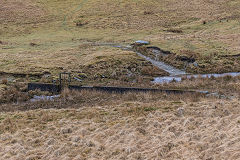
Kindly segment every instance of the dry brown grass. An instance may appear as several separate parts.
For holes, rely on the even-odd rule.
[[[121,102],[117,104],[100,106],[87,107],[83,106],[76,109],[64,109],[58,110],[54,109],[29,111],[23,112],[0,113],[0,159],[77,159],[117,159],[187,159],[191,158],[198,159],[239,159],[239,149],[240,145],[239,138],[239,102],[237,99],[229,101],[223,100],[201,99],[201,101],[196,102],[157,100],[152,102],[135,100],[130,102]]]
[[[133,102],[137,101],[142,102],[153,102],[162,100],[191,101],[197,101],[201,99],[204,95],[198,94],[187,93],[183,94],[172,94],[161,92],[157,93],[153,93],[149,92],[145,93],[130,92],[122,94],[118,93],[112,93],[96,91],[89,91],[85,90],[81,91],[77,91],[65,89],[61,94],[61,98],[54,101],[45,101],[31,102],[27,101],[35,95],[52,95],[47,92],[35,91],[31,91],[27,93],[21,92],[14,88],[11,88],[3,93],[1,98],[2,103],[0,106],[0,112],[11,112],[19,110],[22,111],[40,109],[40,108],[44,109],[57,108],[59,109],[64,108],[79,108],[89,106],[89,107],[94,106],[116,105],[123,102]],[[16,105],[11,105],[14,103]]]
[[[240,81],[240,77],[236,77],[226,76],[227,77],[217,78],[213,78],[215,77],[209,78],[200,78],[184,79],[184,77],[182,83],[174,82],[168,84],[156,85],[160,88],[171,89],[184,89],[207,90],[211,92],[217,92],[222,93],[229,96],[234,95],[236,96],[240,95],[239,89]]]
[[[44,9],[39,7],[35,2],[28,0],[21,1],[17,0],[12,0],[4,1],[5,0],[1,1],[0,14],[0,21],[1,25],[5,25],[11,23],[23,24],[26,23],[39,23],[40,19],[44,17],[45,13]]]
[[[154,29],[157,27],[165,27],[178,26],[179,24],[183,24],[187,22],[202,21],[210,21],[218,19],[237,19],[238,16],[232,16],[235,15],[240,15],[237,11],[238,7],[231,4],[234,2],[223,0],[220,1],[218,0],[209,1],[205,0],[188,0],[183,1],[171,0],[159,1],[151,0],[147,1],[143,0],[138,2],[126,1],[122,1],[122,2],[110,0],[104,1],[90,1],[86,3],[85,7],[81,8],[78,12],[74,18],[76,18],[84,20],[88,20],[89,26],[97,28],[105,28],[128,29],[137,29],[141,30],[146,29]],[[96,17],[99,20],[95,21]]]

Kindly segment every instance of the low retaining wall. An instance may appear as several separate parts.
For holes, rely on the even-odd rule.
[[[35,83],[28,83],[28,91],[33,90],[37,90],[37,89],[42,91],[55,92],[53,93],[60,92],[61,89],[59,85],[49,84]]]
[[[107,87],[89,86],[80,86],[70,85],[69,88],[71,90],[84,90],[97,91],[101,91],[113,93],[113,92],[117,93],[134,92],[161,92],[177,94],[188,93],[195,93],[204,94],[206,93],[194,91],[175,90],[169,90],[157,89],[147,88],[123,87]],[[28,90],[34,90],[38,89],[42,91],[56,92],[60,92],[61,90],[60,86],[58,85],[51,84],[33,83],[29,83],[28,86]]]
[[[133,87],[129,88],[130,87],[102,87],[92,86],[94,87],[90,86],[69,86],[69,89],[78,90],[93,90],[98,91],[113,92],[117,93],[134,92],[159,92],[176,93],[185,93],[186,91],[176,90],[164,90],[160,89],[144,88],[137,88]],[[194,92],[192,91],[187,91],[188,92]]]

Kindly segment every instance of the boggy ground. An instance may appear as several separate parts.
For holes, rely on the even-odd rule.
[[[16,108],[14,112],[0,112],[0,159],[77,159],[166,159],[203,159],[207,160],[212,159],[239,159],[240,138],[239,136],[240,130],[239,99],[228,100],[200,97],[192,95],[188,95],[136,94],[131,93],[123,95],[114,94],[110,95],[97,92],[86,92],[70,94],[68,90],[62,93],[63,100],[60,102],[33,102],[31,106],[61,106],[60,103],[67,109],[44,109],[30,110],[22,112],[14,105],[9,105],[4,107]]]

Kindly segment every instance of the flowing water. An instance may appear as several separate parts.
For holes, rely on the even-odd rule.
[[[177,82],[181,82],[184,77],[184,79],[199,78],[209,78],[213,77],[216,78],[228,76],[237,77],[235,76],[240,76],[240,72],[233,72],[231,73],[215,74],[216,73],[210,74],[199,74],[193,75],[177,76],[172,76],[158,77],[154,78],[154,83],[158,83],[162,84],[165,83],[169,83],[173,81]]]
[[[178,69],[163,62],[154,60],[149,57],[137,52],[133,49],[131,45],[127,45],[123,46],[124,45],[109,43],[105,43],[107,44],[99,44],[101,45],[105,45],[110,46],[124,50],[134,51],[137,55],[143,58],[147,61],[151,62],[152,64],[160,69],[165,71],[169,73],[171,75],[169,76],[159,77],[155,77],[153,81],[155,83],[163,84],[164,83],[169,83],[174,81],[176,82],[180,82],[184,79],[199,78],[209,78],[213,77],[216,78],[228,76],[237,77],[235,76],[240,76],[240,72],[236,72],[217,74],[218,73],[206,74],[197,74],[191,75],[182,70]]]
[[[154,60],[149,57],[148,57],[144,55],[139,52],[134,51],[131,46],[123,46],[119,45],[115,45],[112,47],[120,48],[124,50],[128,50],[133,51],[139,56],[143,58],[147,61],[151,62],[154,66],[158,67],[158,68],[167,72],[172,76],[181,75],[183,75],[188,74],[186,72],[178,69],[163,62]]]
[[[172,66],[168,65],[163,62],[154,60],[149,57],[146,56],[138,52],[136,52],[139,56],[150,62],[155,66],[162,70],[163,70],[167,72],[172,76],[181,75],[185,75],[186,73],[187,72],[178,69]]]

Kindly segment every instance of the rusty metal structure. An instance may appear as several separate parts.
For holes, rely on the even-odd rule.
[[[71,81],[71,73],[67,72],[63,72],[59,74],[59,86],[62,88],[68,87],[71,83],[72,79]]]

